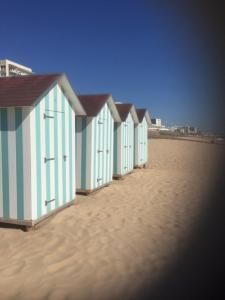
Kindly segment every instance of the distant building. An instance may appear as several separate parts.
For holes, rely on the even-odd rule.
[[[180,126],[182,127],[177,127],[177,131],[183,134],[194,135],[198,134],[198,129],[196,127],[192,126]]]
[[[152,125],[161,127],[162,125],[161,119],[157,118],[153,118],[152,120],[151,118],[152,124]]]
[[[161,119],[157,118],[152,118],[151,121],[152,123],[150,127],[149,126],[149,131],[168,131],[169,129],[164,125],[162,125],[162,123]]]
[[[0,60],[0,77],[16,76],[23,75],[27,75],[32,74],[32,69],[25,66],[19,64],[6,59],[4,60]]]

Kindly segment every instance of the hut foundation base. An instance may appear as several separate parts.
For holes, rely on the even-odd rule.
[[[137,165],[133,167],[136,169],[148,168],[147,167],[147,163],[144,164],[140,165]]]
[[[117,174],[113,175],[113,179],[118,180],[122,180],[127,176],[133,173],[133,170],[125,174],[121,175],[122,174]]]
[[[71,200],[73,201],[67,203],[60,207],[55,209],[43,216],[36,220],[20,220],[4,218],[0,218],[0,227],[3,223],[4,226],[8,225],[8,227],[12,227],[10,226],[11,224],[13,228],[20,228],[27,232],[36,228],[44,224],[46,220],[47,222],[51,216],[52,217],[62,210],[74,204],[74,200]]]
[[[83,189],[77,189],[76,192],[77,194],[86,195],[86,196],[92,194],[94,194],[101,190],[102,188],[107,187],[111,184],[109,183],[111,182],[107,183],[101,186],[91,190],[90,188],[89,190]]]

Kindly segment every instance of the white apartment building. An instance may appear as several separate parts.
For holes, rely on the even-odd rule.
[[[162,125],[161,119],[157,118],[153,118],[155,119],[151,119],[152,123],[152,125],[156,126],[161,127]]]
[[[3,60],[0,60],[0,77],[11,76],[27,75],[32,74],[32,69],[14,62],[11,61],[7,59]]]

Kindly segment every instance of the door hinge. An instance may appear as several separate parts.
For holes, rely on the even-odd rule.
[[[52,200],[46,200],[45,202],[45,206],[46,206],[50,203],[56,200],[54,199],[50,199]]]

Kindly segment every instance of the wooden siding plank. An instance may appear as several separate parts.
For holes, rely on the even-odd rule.
[[[1,108],[1,116],[0,121],[1,125],[1,129],[2,155],[2,192],[3,198],[2,196],[3,202],[3,216],[4,218],[8,218],[10,217],[9,198],[9,175],[8,154],[8,122],[7,109],[5,108]]]
[[[81,167],[82,165],[81,172],[81,188],[84,189],[86,188],[86,154],[87,136],[87,117],[83,117],[82,120],[82,143],[81,160]]]
[[[94,177],[93,188],[94,190],[97,186],[96,181],[97,183],[97,159],[98,161],[97,153],[98,137],[97,126],[97,122],[98,118],[96,116],[94,119],[94,150],[93,154],[94,164]]]
[[[23,142],[22,121],[22,108],[15,108],[15,116],[16,136],[16,173],[17,193],[17,217],[15,218],[22,220],[24,219],[24,188],[23,180],[24,182],[23,162]]]
[[[9,182],[9,217],[13,219],[17,219],[17,169],[16,165],[17,161],[16,152],[16,134],[15,113],[15,108],[13,107],[11,108],[7,108],[8,133],[8,154]]]
[[[37,202],[37,218],[41,217],[42,215],[42,155],[40,147],[41,141],[41,131],[40,116],[41,112],[40,103],[36,106],[35,111],[35,119],[36,127],[35,125],[36,131],[36,173],[37,171],[36,176],[37,184],[36,182]]]
[[[1,107],[0,109],[0,218],[3,217],[3,190],[2,177],[3,179],[2,172],[2,147],[1,134],[2,136],[1,131]]]
[[[23,183],[24,193],[24,220],[31,220],[32,218],[32,193],[31,195],[32,183],[31,162],[31,142],[30,121],[30,115],[31,111],[30,107],[23,107],[22,110],[22,117],[23,121],[22,125],[23,129],[22,128],[23,136],[23,142],[22,140],[23,145],[27,145],[23,148],[23,167],[24,179]]]
[[[87,132],[86,149],[85,149],[81,149],[86,152],[86,185],[85,189],[92,190],[93,187],[92,186],[93,176],[92,172],[93,158],[92,154],[93,148],[92,126],[92,122],[93,118],[91,117],[87,117],[87,126],[86,124]]]

